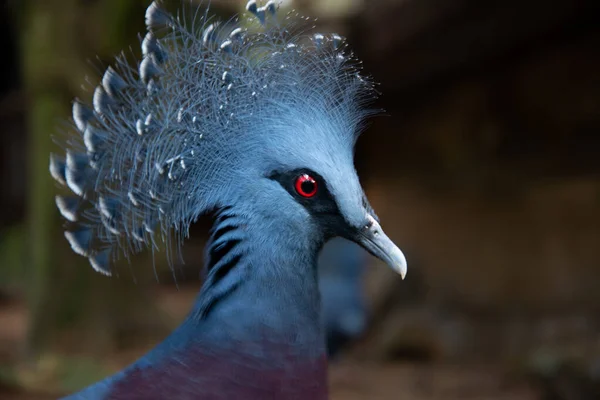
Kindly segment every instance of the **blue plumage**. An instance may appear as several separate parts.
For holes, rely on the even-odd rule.
[[[145,12],[148,31],[141,44],[143,57],[134,69],[123,55],[104,75],[93,96],[91,107],[76,99],[73,105],[74,134],[65,143],[66,157],[51,156],[50,171],[54,178],[73,192],[78,200],[57,197],[57,206],[70,223],[65,234],[75,252],[88,258],[95,271],[110,275],[114,259],[163,243],[180,245],[191,223],[205,212],[216,212],[217,217],[207,249],[206,280],[186,322],[151,352],[120,373],[77,394],[72,398],[99,399],[219,398],[256,399],[326,399],[325,331],[322,323],[316,258],[324,243],[337,235],[355,241],[404,276],[407,267],[403,254],[384,233],[363,192],[353,165],[354,145],[366,117],[373,112],[365,106],[376,96],[372,82],[361,74],[359,65],[338,35],[294,34],[290,15],[279,21],[274,2],[248,2],[246,16],[221,23],[199,13],[187,20],[189,8],[174,18],[155,0]]]
[[[330,357],[335,357],[346,345],[360,337],[366,329],[368,318],[368,311],[363,286],[368,260],[368,254],[360,247],[354,243],[342,238],[334,238],[325,245],[319,257],[319,281],[328,352]]]
[[[169,241],[175,231],[178,241],[186,234],[190,223],[207,210],[214,209],[237,194],[233,182],[255,178],[256,171],[268,168],[275,153],[282,161],[288,158],[289,149],[308,145],[317,146],[323,132],[351,145],[367,112],[361,106],[374,95],[372,83],[360,75],[354,59],[342,49],[337,35],[314,41],[290,32],[289,27],[269,18],[262,27],[251,19],[241,21],[250,28],[239,29],[240,20],[221,25],[203,16],[190,21],[169,16],[155,1],[145,15],[150,30],[142,42],[143,58],[138,68],[132,68],[123,55],[117,58],[115,67],[108,68],[93,96],[93,110],[79,101],[73,103],[73,121],[83,141],[74,135],[66,144],[69,149],[67,156],[67,184],[75,194],[87,197],[93,207],[85,214],[85,220],[95,239],[95,247],[113,249],[112,258],[151,247],[156,242]],[[121,210],[118,218],[106,219],[99,209],[101,199],[118,204]],[[265,10],[274,10],[273,2]]]

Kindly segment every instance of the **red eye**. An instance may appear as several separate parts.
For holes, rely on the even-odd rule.
[[[318,187],[317,183],[314,178],[307,174],[301,174],[296,180],[295,184],[295,188],[298,193],[299,194],[304,197],[309,198],[313,197],[317,192]]]

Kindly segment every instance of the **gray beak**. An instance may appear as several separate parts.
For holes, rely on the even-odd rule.
[[[407,263],[404,255],[400,249],[393,243],[383,231],[379,223],[370,215],[367,216],[368,224],[357,232],[355,241],[363,247],[374,256],[387,263],[393,270],[401,275],[402,279],[405,278],[407,270]]]

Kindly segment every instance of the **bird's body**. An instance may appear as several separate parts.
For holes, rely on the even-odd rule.
[[[271,0],[262,7],[250,0],[247,9],[265,30],[257,32],[211,22],[206,15],[196,17],[189,26],[182,17],[174,18],[154,2],[145,14],[149,31],[142,43],[143,60],[136,71],[120,58],[116,69],[109,68],[94,93],[93,110],[76,101],[72,117],[81,136],[68,139],[66,161],[53,156],[49,172],[77,196],[57,198],[58,208],[71,225],[65,234],[75,252],[88,258],[94,270],[111,275],[111,262],[121,254],[128,255],[185,237],[190,224],[203,213],[215,212],[217,217],[207,249],[204,285],[186,321],[155,349],[124,370],[70,397],[74,399],[327,399],[326,351],[317,272],[317,255],[325,242],[335,236],[344,236],[359,243],[404,275],[406,266],[402,253],[384,234],[360,187],[353,164],[353,148],[364,117],[370,113],[362,107],[373,91],[372,84],[360,75],[352,57],[342,52],[340,36],[313,35],[312,39],[291,34],[287,28],[267,19],[275,17],[276,6]]]
[[[368,318],[367,304],[364,295],[363,280],[368,261],[366,252],[356,244],[342,238],[333,238],[324,248],[319,257],[319,283],[321,296],[322,310],[328,353],[330,358],[336,357],[343,348],[361,336],[366,329]]]
[[[232,207],[224,211],[215,224],[211,241],[207,247],[207,260],[208,278],[195,303],[194,308],[184,323],[150,353],[125,370],[89,388],[74,399],[92,399],[100,393],[99,399],[193,399],[199,392],[208,399],[305,399],[308,393],[311,399],[326,399],[326,352],[323,328],[321,324],[315,250],[298,236],[292,241],[278,234],[281,228],[293,229],[293,226],[268,225],[269,216],[252,214],[242,218]],[[253,230],[253,224],[260,224],[260,233],[252,236],[245,232]],[[264,257],[277,248],[277,255]],[[229,249],[232,240],[240,241]],[[274,217],[281,210],[272,210]]]
[[[150,400],[157,399],[261,399],[294,400],[313,399],[318,400],[327,398],[327,385],[326,376],[327,364],[325,354],[316,357],[299,353],[293,337],[273,337],[272,332],[264,331],[264,337],[254,340],[248,339],[237,342],[228,342],[234,346],[228,349],[219,349],[223,344],[204,342],[196,337],[189,338],[190,342],[178,340],[185,336],[196,334],[203,336],[200,328],[189,328],[184,324],[185,335],[173,334],[178,343],[168,340],[164,342],[141,361],[105,381],[100,382],[69,398],[86,400],[105,399]]]

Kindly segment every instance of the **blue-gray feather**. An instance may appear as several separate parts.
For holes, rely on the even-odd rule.
[[[146,11],[147,33],[141,41],[142,59],[133,66],[123,55],[104,73],[88,107],[76,99],[73,105],[73,130],[77,132],[65,141],[66,157],[51,156],[50,173],[76,195],[57,198],[57,206],[69,222],[66,237],[75,252],[88,258],[95,271],[111,275],[113,259],[164,243],[179,245],[188,232],[189,225],[205,212],[216,211],[217,217],[206,251],[206,272],[203,286],[188,318],[172,335],[127,369],[77,394],[73,398],[210,398],[264,398],[259,392],[282,399],[327,398],[325,346],[316,256],[326,240],[342,234],[385,259],[394,267],[403,267],[401,253],[382,231],[363,192],[354,167],[354,145],[369,110],[365,106],[376,94],[372,83],[361,75],[359,64],[346,49],[340,35],[295,34],[292,22],[278,23],[275,3],[250,1],[245,15],[222,24],[198,13],[191,21],[169,15],[156,0]],[[333,252],[349,258],[325,260],[320,282],[328,330],[354,336],[364,327],[364,310],[360,287],[364,254],[333,244]],[[319,196],[309,201],[293,183],[305,169],[319,176]],[[264,372],[272,371],[272,378],[253,381]],[[231,376],[244,381],[231,386]]]
[[[187,234],[189,225],[205,212],[228,203],[239,194],[230,182],[240,181],[248,168],[265,169],[274,158],[287,159],[291,148],[306,143],[316,146],[333,146],[322,141],[323,132],[336,138],[350,153],[367,111],[363,106],[375,96],[372,82],[362,76],[353,55],[345,51],[340,35],[295,35],[291,22],[282,27],[275,19],[275,4],[271,1],[261,8],[250,2],[248,8],[250,15],[219,25],[202,14],[191,22],[170,16],[156,0],[145,13],[148,32],[141,42],[143,58],[135,69],[123,55],[117,58],[114,66],[107,69],[92,98],[93,109],[77,100],[72,105],[75,134],[68,140],[66,163],[53,156],[50,171],[55,179],[92,204],[81,215],[71,216],[91,232],[90,244],[84,253],[96,267],[98,257],[113,259],[154,246],[156,241],[171,243],[173,234],[177,245]],[[69,216],[76,208],[63,206],[60,211]],[[351,160],[352,155],[341,152],[340,159]]]
[[[363,286],[368,260],[368,253],[355,243],[341,238],[334,238],[325,245],[319,257],[319,283],[323,315],[322,313],[327,340],[328,354],[333,357],[348,344],[355,340],[359,339],[366,329],[368,318],[368,310]]]

